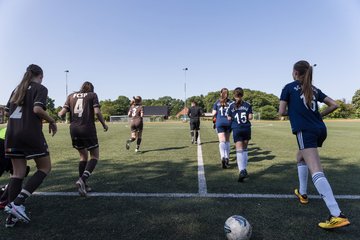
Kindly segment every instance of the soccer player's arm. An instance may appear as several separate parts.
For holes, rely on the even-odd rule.
[[[249,121],[253,120],[253,115],[252,106],[250,105],[249,109],[248,112],[249,110],[248,119]]]
[[[325,95],[323,97],[324,97],[323,100],[321,95],[319,98],[319,101],[322,102],[324,102],[328,107],[325,109],[320,113],[322,117],[323,117],[331,113],[336,110],[339,106],[337,102],[331,98]]]
[[[141,118],[145,117],[144,116],[144,109],[145,108],[141,107],[140,114]]]
[[[49,124],[49,133],[52,133],[52,137],[53,136],[56,134],[57,130],[56,122],[46,111],[46,105],[48,90],[44,87],[43,87],[39,89],[35,96],[34,102],[33,111],[38,117],[48,122]]]
[[[285,86],[282,91],[280,98],[279,109],[278,114],[281,116],[288,116],[287,108],[289,97],[290,95],[288,90],[286,86]]]
[[[106,124],[100,109],[100,106],[97,95],[95,94],[94,93],[93,104],[94,112],[98,119],[102,125],[105,132],[108,130],[108,126]]]
[[[63,119],[63,117],[64,117],[66,113],[70,111],[70,97],[68,96],[65,103],[63,107],[58,113],[58,117],[61,119]]]

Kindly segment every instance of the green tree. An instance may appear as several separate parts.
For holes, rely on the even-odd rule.
[[[219,92],[209,92],[204,98],[204,111],[209,112],[211,112],[213,108],[214,103],[219,99]]]
[[[348,104],[344,102],[346,101],[340,100],[336,100],[339,106],[335,111],[326,116],[326,118],[350,118],[354,116],[355,114],[355,110],[352,104]],[[323,111],[327,106],[325,105],[320,108],[320,111]]]
[[[277,110],[274,106],[268,105],[267,105],[259,108],[260,116],[262,120],[271,120],[278,119],[278,115]]]
[[[59,118],[57,114],[57,109],[55,107],[55,100],[49,97],[47,97],[46,106],[47,111],[48,113],[53,119],[58,120]]]
[[[358,90],[357,90],[352,98],[352,103],[354,108],[355,116],[358,118],[360,118],[360,89]]]
[[[119,115],[127,115],[130,105],[130,99],[128,97],[124,96],[120,96],[114,101],[114,105],[116,109],[116,114]]]

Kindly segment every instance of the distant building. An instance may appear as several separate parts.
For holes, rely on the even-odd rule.
[[[165,119],[168,119],[170,112],[169,114],[169,110],[168,106],[144,106],[144,117],[161,117]]]
[[[3,124],[5,121],[5,106],[1,105],[0,106],[0,124]]]

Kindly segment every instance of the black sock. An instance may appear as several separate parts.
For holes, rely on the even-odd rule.
[[[21,191],[23,179],[15,178],[10,178],[10,180],[8,186],[8,202],[10,202],[14,201],[20,192]]]
[[[199,134],[197,130],[195,133],[195,139],[197,142]]]
[[[191,137],[194,138],[194,131],[191,131]]]
[[[9,190],[8,186],[6,186],[3,193],[0,198],[1,203],[2,202],[7,201],[8,197],[8,188]]]
[[[79,161],[78,172],[79,170],[79,176],[80,178],[83,174],[85,170],[87,163],[87,161]]]
[[[47,174],[42,171],[38,170],[34,173],[34,174],[26,183],[23,189],[18,195],[14,201],[15,206],[16,205],[19,205],[24,204],[25,200],[40,186],[47,175]]]
[[[135,138],[130,138],[129,141],[131,142],[133,142],[137,139]]]
[[[141,148],[140,147],[141,141],[142,143],[142,138],[138,138],[137,141],[137,149]]]
[[[87,163],[85,170],[82,176],[81,177],[81,178],[84,182],[89,178],[91,174],[94,170],[97,164],[98,159],[90,159]]]

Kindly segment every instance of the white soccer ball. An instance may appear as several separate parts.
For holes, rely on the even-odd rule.
[[[225,234],[228,240],[249,240],[251,236],[252,232],[252,228],[249,222],[243,217],[238,215],[236,215],[229,217],[226,221],[224,227]]]

